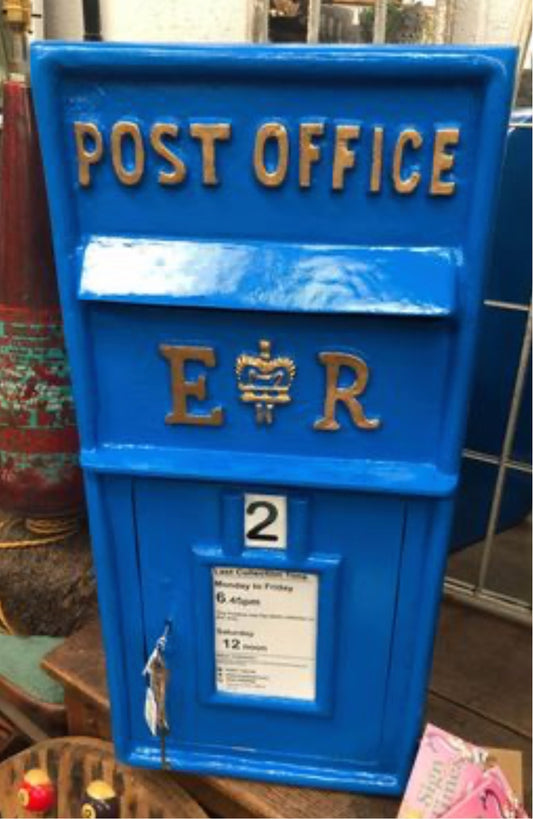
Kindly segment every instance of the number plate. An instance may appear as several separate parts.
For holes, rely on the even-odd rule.
[[[266,548],[283,549],[287,548],[287,498],[282,496],[245,494],[244,503],[244,538],[246,547],[255,548]]]

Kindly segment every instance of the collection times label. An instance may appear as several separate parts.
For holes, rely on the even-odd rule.
[[[316,663],[318,579],[314,574],[245,568],[217,567],[212,570],[214,600],[216,685],[217,691],[245,695],[291,698],[312,701],[316,698]]]

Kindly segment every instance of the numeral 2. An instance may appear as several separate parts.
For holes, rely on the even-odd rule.
[[[258,509],[263,508],[266,512],[266,517],[248,530],[246,536],[250,539],[272,542],[279,540],[277,534],[270,534],[264,533],[264,530],[276,521],[278,516],[278,509],[274,504],[264,501],[257,501],[249,504],[246,510],[247,515],[254,514]]]

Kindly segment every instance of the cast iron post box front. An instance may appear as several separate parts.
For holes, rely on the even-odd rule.
[[[404,784],[420,728],[459,463],[484,266],[513,80],[514,52],[509,49],[190,47],[40,44],[33,48],[33,80],[51,207],[64,317],[74,384],[107,657],[114,737],[119,756],[132,764],[396,794]],[[157,686],[143,671],[161,635],[166,641]]]

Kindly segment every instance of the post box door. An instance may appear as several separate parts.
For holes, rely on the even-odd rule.
[[[401,500],[331,491],[303,492],[279,487],[148,479],[135,481],[134,495],[147,648],[154,644],[167,620],[173,621],[168,650],[170,677],[168,689],[169,749],[204,751],[217,745],[226,752],[238,747],[245,756],[247,749],[288,757],[329,757],[347,765],[358,760],[377,764],[382,721],[406,505]],[[249,496],[286,501],[286,548],[246,546],[246,510]]]

